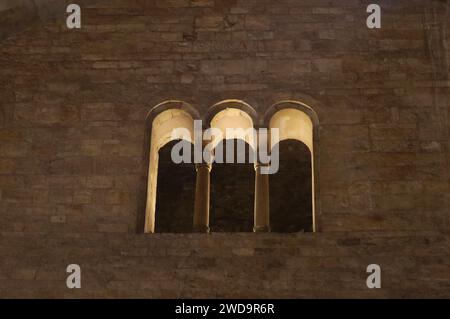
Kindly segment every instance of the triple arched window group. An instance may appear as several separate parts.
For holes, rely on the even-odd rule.
[[[299,101],[282,101],[270,107],[263,115],[259,115],[248,103],[236,100],[228,100],[215,104],[202,118],[193,107],[183,101],[166,101],[156,106],[149,114],[150,136],[150,144],[146,210],[145,215],[145,233],[224,232],[311,232],[317,230],[317,221],[315,212],[314,179],[314,150],[318,120],[314,111],[307,105]],[[236,157],[236,149],[240,143],[245,143],[246,159],[257,159],[253,162],[220,161],[198,162],[176,164],[172,159],[173,146],[181,141],[173,135],[173,130],[181,128],[190,133],[183,142],[190,146],[194,154],[195,135],[194,120],[202,120],[204,130],[211,128],[222,131],[223,138],[214,140],[212,153],[222,152],[222,158]],[[258,146],[249,135],[234,135],[232,141],[225,139],[227,129],[246,132],[254,128],[278,129],[279,138],[276,145],[269,143],[269,152],[276,147],[279,152],[279,168],[277,173],[270,175],[262,173],[262,169],[267,168],[267,163],[260,163],[256,154]],[[204,140],[202,146],[207,144]]]

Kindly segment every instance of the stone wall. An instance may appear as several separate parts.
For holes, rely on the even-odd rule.
[[[376,1],[383,9],[381,30],[369,30],[366,26],[366,5],[375,1],[301,0],[119,0],[83,2],[81,30],[67,30],[64,11],[52,10],[51,19],[10,18],[10,7],[0,7],[0,21],[20,21],[26,31],[2,29],[0,53],[0,296],[10,296],[109,296],[205,296],[376,297],[449,296],[448,233],[450,229],[449,148],[449,97],[448,2],[423,0]],[[319,117],[317,184],[319,233],[292,235],[217,234],[213,235],[141,235],[141,218],[144,211],[147,162],[146,115],[155,104],[172,98],[189,102],[203,115],[210,106],[226,98],[246,101],[261,114],[274,103],[288,99],[303,101],[313,107]],[[78,263],[86,268],[85,289],[73,293],[65,288],[65,264]],[[384,289],[370,292],[365,286],[365,266],[379,261],[385,270]]]
[[[450,248],[448,236],[431,232],[386,232],[342,233],[275,234],[215,234],[208,235],[188,234],[156,234],[152,236],[116,234],[56,234],[44,236],[33,234],[22,236],[15,234],[2,235],[0,246],[1,259],[0,264],[0,297],[93,298],[217,298],[412,298],[449,297],[450,285],[449,278]],[[382,267],[382,289],[368,289],[366,285],[366,267],[374,262]],[[73,263],[79,264],[82,270],[81,289],[69,290],[66,286],[66,266]]]

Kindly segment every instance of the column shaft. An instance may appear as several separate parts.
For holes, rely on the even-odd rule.
[[[196,185],[195,201],[194,222],[194,231],[207,233],[210,231],[209,224],[210,195],[210,176],[211,166],[208,164],[197,164],[196,167],[197,174]]]
[[[255,192],[254,215],[254,232],[270,232],[270,226],[269,203],[269,174],[261,174],[261,165],[257,164],[255,168]]]

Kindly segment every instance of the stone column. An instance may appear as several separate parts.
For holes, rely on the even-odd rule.
[[[263,232],[270,232],[270,226],[269,203],[269,174],[261,174],[261,168],[269,164],[261,164],[259,163],[255,165],[255,191],[254,214],[254,232],[258,233]]]
[[[207,233],[210,231],[209,224],[210,195],[210,179],[211,165],[206,163],[196,164],[197,177],[196,182],[195,205],[193,228],[194,228],[194,232]]]

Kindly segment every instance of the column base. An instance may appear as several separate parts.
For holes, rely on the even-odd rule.
[[[194,227],[194,228],[193,232],[196,233],[204,233],[209,234],[210,232],[210,228],[205,226],[200,226],[202,227]]]
[[[258,226],[253,228],[254,233],[267,233],[271,232],[271,230],[270,226]]]

